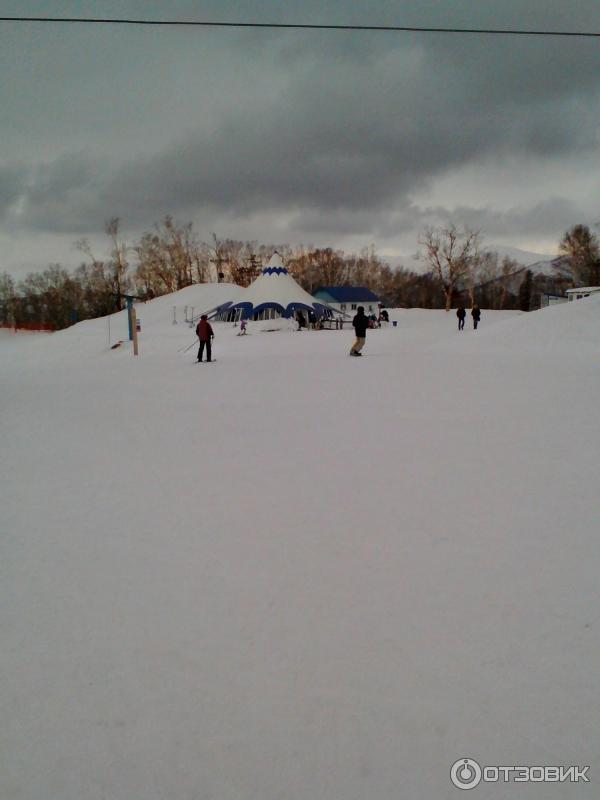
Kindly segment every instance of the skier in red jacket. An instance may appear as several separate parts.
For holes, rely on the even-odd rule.
[[[201,362],[205,346],[206,348],[207,358],[207,362],[211,362],[211,341],[214,337],[214,333],[206,314],[203,314],[196,328],[196,333],[199,339],[199,348],[197,361]]]

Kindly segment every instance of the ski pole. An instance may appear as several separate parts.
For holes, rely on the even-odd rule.
[[[196,340],[194,340],[189,346],[182,350],[183,349],[179,349],[178,352],[186,352],[190,349],[196,344]]]

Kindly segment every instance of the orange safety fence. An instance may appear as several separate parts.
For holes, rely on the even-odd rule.
[[[52,324],[41,322],[21,322],[17,324],[0,323],[0,328],[9,330],[13,330],[16,332],[20,330],[34,332],[52,332],[56,329]]]

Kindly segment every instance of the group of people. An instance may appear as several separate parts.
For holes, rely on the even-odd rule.
[[[349,352],[349,356],[362,356],[361,351],[366,341],[366,332],[368,328],[374,327],[372,319],[366,315],[363,306],[359,306],[352,322],[355,331],[356,339]],[[208,363],[212,360],[211,343],[215,336],[206,314],[203,314],[196,328],[196,333],[199,339],[198,362],[201,362],[205,349]],[[456,315],[458,319],[458,329],[463,331],[466,315],[466,309],[461,305],[457,310]],[[471,311],[474,329],[477,329],[481,316],[481,309],[475,304]],[[243,319],[239,336],[246,333],[246,323]],[[389,322],[389,317],[386,310],[384,321]],[[336,330],[338,327],[336,320]],[[383,316],[383,311],[380,320]]]
[[[364,307],[360,306],[352,322],[356,335],[356,339],[350,350],[349,356],[362,356],[361,352],[366,340],[366,332],[369,327],[373,327],[371,320],[364,314]],[[473,323],[473,327],[476,331],[481,317],[481,311],[478,305],[473,305],[471,312]],[[466,315],[466,309],[460,305],[456,312],[458,320],[458,329],[463,331]],[[387,312],[385,312],[386,321],[390,321]]]
[[[458,330],[464,330],[465,319],[466,317],[466,312],[465,308],[461,305],[457,310],[456,315],[458,319]],[[471,314],[473,321],[473,327],[476,331],[479,322],[481,318],[481,310],[477,305],[473,305],[471,312]]]
[[[307,315],[303,311],[297,310],[295,316],[299,331],[305,328],[312,330],[322,330],[327,327],[330,329],[340,330],[344,330],[344,316],[340,314],[328,317],[324,316],[318,317],[310,310]],[[387,309],[382,309],[378,316],[374,313],[367,316],[364,311],[364,307],[360,306],[356,311],[362,310],[361,314],[364,315],[368,322],[368,327],[373,328],[381,327],[385,323],[389,323],[389,315]],[[353,327],[355,322],[352,322]]]
[[[304,328],[311,329],[315,329],[317,322],[317,317],[313,311],[309,311],[307,315],[303,312],[297,309],[295,316],[296,321],[298,325],[298,330],[302,330]]]

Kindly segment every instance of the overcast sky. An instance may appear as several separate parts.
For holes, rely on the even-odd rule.
[[[102,255],[104,220],[117,215],[129,241],[167,214],[192,222],[202,239],[217,236],[276,243],[330,245],[352,252],[371,244],[389,256],[414,253],[421,229],[450,221],[482,230],[485,243],[507,244],[542,253],[555,253],[560,236],[571,224],[600,222],[600,39],[540,38],[398,33],[171,28],[0,22],[0,268],[20,277],[57,261],[71,267],[80,261],[73,241],[88,236]],[[600,31],[599,0],[550,3],[546,0],[401,0],[193,1],[119,0],[77,1],[0,0],[0,16],[19,15],[130,17],[235,21],[558,29]]]

